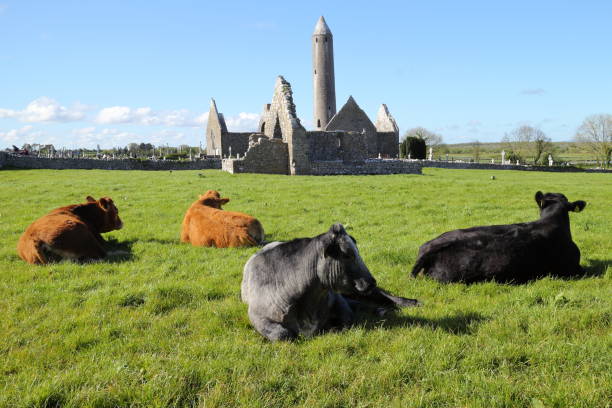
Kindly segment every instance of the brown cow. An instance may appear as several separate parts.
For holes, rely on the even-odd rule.
[[[67,206],[55,209],[32,223],[21,236],[17,248],[20,257],[27,262],[33,264],[45,264],[51,261],[65,259],[80,261],[99,259],[105,257],[107,253],[103,246],[105,242],[100,233],[121,229],[123,224],[118,215],[118,210],[110,197],[104,197],[97,200],[88,195],[86,203]]]
[[[198,200],[193,203],[185,215],[182,225],[181,242],[188,242],[196,246],[213,246],[219,248],[229,247],[252,246],[262,244],[264,237],[264,231],[262,226],[256,218],[243,213],[226,211],[222,210],[221,206],[229,202],[229,198],[221,198],[218,192],[214,190],[209,190],[204,195],[200,195]]]

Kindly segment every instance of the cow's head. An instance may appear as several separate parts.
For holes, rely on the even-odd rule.
[[[123,224],[118,214],[119,212],[113,201],[110,197],[103,197],[98,200],[96,200],[89,195],[86,199],[88,203],[95,203],[98,208],[99,208],[101,216],[99,220],[97,220],[99,224],[99,232],[108,232],[114,230],[118,230],[122,228]]]
[[[581,200],[569,202],[565,195],[558,193],[547,193],[545,194],[538,190],[535,195],[535,199],[540,209],[540,214],[543,215],[548,212],[558,211],[560,209],[566,211],[580,212],[585,208],[586,202]]]
[[[376,281],[372,276],[369,270],[360,256],[355,239],[346,232],[342,224],[334,224],[322,237],[324,262],[319,267],[318,273],[320,278],[324,285],[338,292],[346,294],[363,293],[367,293],[376,286]]]
[[[222,209],[221,206],[225,204],[231,200],[228,198],[220,198],[219,192],[215,190],[209,190],[204,194],[199,196],[199,200],[203,205],[218,209]]]

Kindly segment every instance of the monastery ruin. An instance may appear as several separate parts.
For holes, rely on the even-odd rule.
[[[211,100],[208,122],[206,130],[207,155],[222,158],[222,169],[234,173],[262,173],[298,175],[420,173],[420,165],[403,160],[398,160],[399,128],[384,103],[380,107],[374,124],[351,96],[340,110],[336,112],[335,81],[333,51],[333,36],[324,18],[320,16],[312,36],[314,104],[314,118],[315,130],[307,131],[297,117],[290,83],[280,75],[276,80],[271,103],[265,104],[256,132],[229,132],[222,113],[218,111],[215,101]]]

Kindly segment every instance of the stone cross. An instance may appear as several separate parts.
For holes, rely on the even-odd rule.
[[[229,156],[227,157],[231,158],[232,153],[232,149],[230,145],[229,148]]]
[[[519,161],[518,158],[516,161],[516,165],[519,165]]]
[[[429,155],[428,159],[431,161],[433,157],[433,150],[431,146],[429,149]]]
[[[505,150],[502,150],[501,155],[501,160],[502,164],[505,164]]]
[[[491,160],[491,164],[494,164],[495,163],[493,157]]]
[[[549,153],[548,158],[549,167],[551,167],[553,164],[553,159],[551,155]]]
[[[381,153],[378,154],[378,159],[379,159],[383,158],[381,157]]]
[[[408,153],[408,160],[411,160],[411,153]]]

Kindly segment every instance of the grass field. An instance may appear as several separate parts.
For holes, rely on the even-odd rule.
[[[607,174],[565,174],[528,172],[424,169],[424,175],[305,177],[234,175],[218,171],[157,172],[16,170],[0,170],[0,407],[163,407],[170,406],[237,407],[609,407],[612,399],[612,177]],[[350,329],[290,343],[267,343],[250,326],[239,292],[243,265],[256,248],[236,249],[197,248],[178,243],[182,215],[198,194],[213,188],[232,199],[225,209],[247,212],[261,219],[268,241],[322,234],[335,221],[343,222],[358,241],[361,254],[380,285],[399,295],[420,299],[425,306],[381,318],[369,316]],[[581,214],[570,214],[573,238],[582,251],[582,264],[591,276],[574,280],[544,279],[520,286],[491,283],[443,285],[428,279],[408,277],[420,244],[447,230],[476,225],[530,221],[539,216],[533,196],[537,190],[565,193],[570,200],[584,199],[589,204]],[[15,253],[16,241],[29,223],[53,208],[83,201],[86,195],[113,197],[126,227],[106,235],[132,255],[84,265],[65,263],[39,267],[24,264]]]

